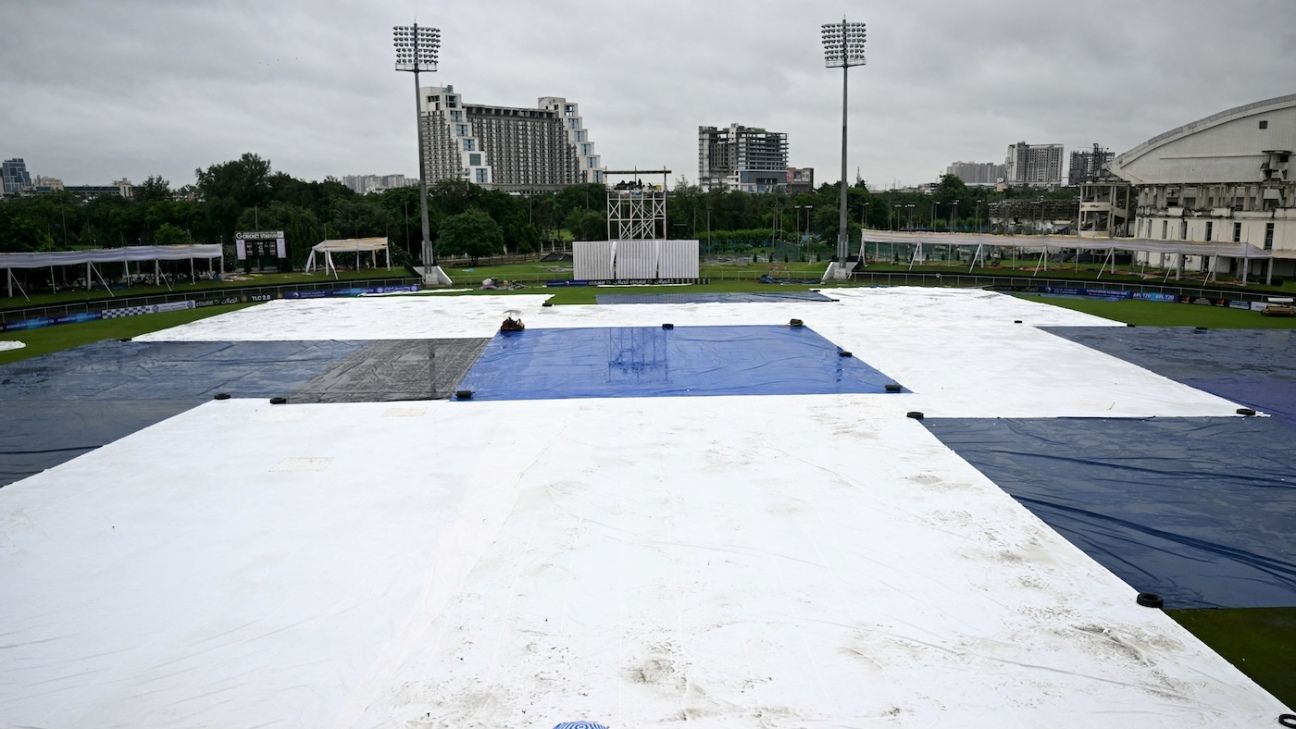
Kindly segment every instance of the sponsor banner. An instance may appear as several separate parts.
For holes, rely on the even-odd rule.
[[[5,323],[3,327],[2,331],[14,331],[38,328],[53,325],[56,319],[50,318],[40,318],[38,319],[31,319]]]
[[[1250,302],[1249,306],[1252,311],[1263,312],[1267,307],[1269,303],[1263,302]]]
[[[285,299],[310,299],[330,297],[355,297],[367,294],[401,293],[416,292],[422,289],[419,284],[401,284],[380,286],[344,288],[324,290],[292,291],[283,293]]]
[[[1244,301],[1230,300],[1227,305],[1231,308],[1249,310],[1252,308],[1248,302]]]
[[[569,287],[576,286],[580,287],[593,285],[594,282],[590,280],[585,280],[577,279],[575,280],[548,280],[545,284],[546,287]]]
[[[102,318],[101,312],[82,312],[78,313],[54,317],[30,319],[0,324],[0,331],[14,331],[27,330],[62,324],[78,323],[98,320]]]
[[[1134,299],[1149,301],[1172,303],[1178,301],[1178,297],[1173,294],[1153,292],[1136,292],[1132,295]]]
[[[1129,299],[1135,297],[1131,292],[1114,289],[1104,289],[1098,288],[1094,289],[1074,287],[1056,287],[1042,286],[1037,289],[1042,293],[1066,296],[1080,296],[1109,299]]]
[[[77,323],[98,320],[102,318],[102,312],[81,312],[76,314],[60,316],[53,319],[53,324],[60,324]]]

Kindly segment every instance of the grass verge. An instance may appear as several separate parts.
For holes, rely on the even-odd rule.
[[[1169,616],[1291,709],[1296,707],[1296,608],[1248,608],[1244,609],[1199,609],[1166,611]]]
[[[1014,294],[1021,298],[1066,308],[1117,321],[1143,326],[1203,326],[1215,328],[1264,328],[1285,329],[1296,328],[1296,317],[1275,317],[1263,316],[1258,312],[1205,305],[1128,300],[1110,301],[1052,297],[1030,294]]]
[[[73,324],[59,325],[29,330],[0,333],[0,341],[20,341],[26,344],[24,348],[0,352],[0,364],[5,364],[106,339],[128,338],[244,308],[255,304],[242,303],[227,305],[206,307]]]

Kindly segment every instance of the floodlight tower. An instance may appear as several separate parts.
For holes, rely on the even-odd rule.
[[[864,49],[866,34],[866,23],[850,23],[844,18],[840,23],[824,24],[821,28],[821,37],[824,50],[826,68],[840,67],[843,72],[841,171],[839,230],[836,259],[844,264],[849,255],[849,245],[847,229],[847,74],[849,67],[865,65]]]
[[[435,249],[430,239],[430,230],[427,200],[427,177],[423,138],[423,125],[421,121],[421,113],[419,73],[423,71],[436,72],[441,33],[438,28],[422,26],[415,23],[410,26],[394,26],[393,31],[393,42],[396,54],[395,71],[413,72],[416,104],[416,124],[419,151],[420,191],[420,206],[422,233],[422,252],[424,283],[440,284],[449,282],[437,264]]]

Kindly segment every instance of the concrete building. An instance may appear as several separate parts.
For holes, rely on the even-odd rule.
[[[540,97],[536,107],[510,107],[467,104],[453,86],[421,88],[420,101],[424,131],[423,150],[430,184],[447,179],[462,179],[488,188],[524,194],[555,190],[575,184],[602,181],[602,165],[585,128],[577,105],[561,97]]]
[[[1037,187],[1059,187],[1063,182],[1063,146],[1059,144],[1034,145],[1020,142],[1009,145],[1005,165],[1005,180],[1009,185]]]
[[[1071,152],[1068,173],[1068,184],[1073,187],[1092,182],[1114,179],[1107,166],[1115,156],[1112,152],[1094,142],[1091,150],[1079,150]]]
[[[23,193],[25,189],[32,185],[30,174],[27,170],[24,159],[20,158],[14,158],[0,162],[0,179],[2,183],[1,193],[6,196],[16,196]]]
[[[1296,276],[1296,179],[1291,158],[1296,147],[1296,93],[1232,108],[1160,134],[1115,158],[1109,165],[1112,172],[1138,189],[1134,237],[1162,240],[1246,243],[1273,254],[1272,274],[1287,277]],[[1227,272],[1237,276],[1246,265],[1249,277],[1269,273],[1268,262],[1226,258],[1215,261],[1217,276]],[[1182,266],[1189,270],[1202,270],[1211,264],[1208,256],[1191,256]]]
[[[791,195],[806,192],[813,192],[815,188],[815,169],[811,167],[789,167],[787,171],[786,182],[786,192]]]
[[[409,178],[402,174],[374,175],[347,175],[342,178],[342,183],[351,190],[361,195],[393,189],[418,185],[418,178]]]
[[[972,162],[966,162],[958,161],[948,166],[946,172],[956,176],[967,185],[971,186],[994,185],[1005,177],[1005,166],[1001,164]]]
[[[727,189],[753,193],[770,192],[786,186],[788,179],[788,153],[786,133],[774,132],[761,128],[732,124],[726,128],[699,126],[699,184],[703,190]]]
[[[118,196],[127,199],[133,199],[135,187],[129,179],[123,178],[118,180],[114,180],[111,185],[65,185],[63,189],[83,200],[90,200],[100,197]]]
[[[64,182],[59,178],[48,176],[37,176],[34,181],[33,186],[37,194],[60,191],[64,189]]]

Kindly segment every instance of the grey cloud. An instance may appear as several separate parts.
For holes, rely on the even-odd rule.
[[[615,167],[664,165],[695,178],[697,125],[745,123],[789,132],[792,164],[817,167],[819,181],[837,179],[841,73],[822,68],[817,27],[842,16],[840,3],[709,2],[673,0],[651,3],[489,1],[437,6],[388,0],[369,2],[212,2],[21,0],[0,6],[0,26],[11,30],[0,52],[1,156],[25,156],[32,170],[77,183],[161,173],[177,185],[192,181],[192,169],[252,151],[272,159],[276,168],[310,179],[356,172],[415,171],[411,78],[392,70],[390,27],[414,19],[443,28],[441,72],[424,77],[428,85],[454,84],[470,102],[526,106],[542,95],[561,95],[578,102],[605,163]],[[929,181],[954,159],[999,161],[1012,141],[1061,142],[1071,149],[1097,141],[1120,151],[1171,127],[1238,104],[1296,91],[1289,74],[1296,61],[1296,2],[1276,0],[1231,4],[1195,0],[977,3],[922,1],[859,5],[849,16],[869,23],[869,65],[851,71],[850,176],[857,168],[872,183]]]

